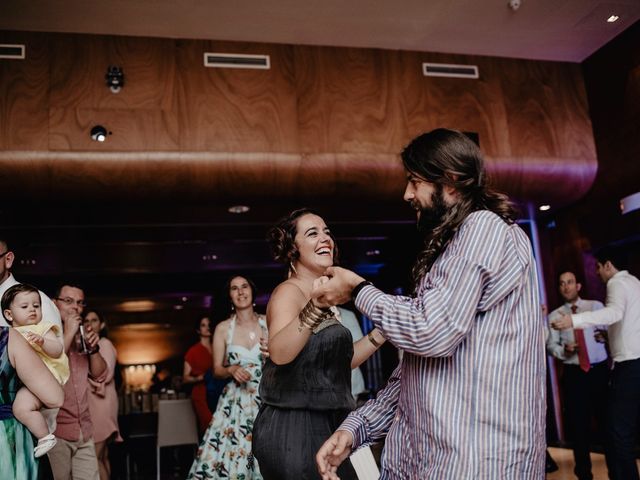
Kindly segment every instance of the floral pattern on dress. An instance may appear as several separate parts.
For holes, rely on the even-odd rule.
[[[187,477],[188,480],[226,479],[231,480],[262,480],[258,465],[253,456],[251,443],[254,421],[261,403],[258,391],[259,382],[262,376],[262,358],[258,343],[251,349],[231,343],[236,320],[234,316],[231,321],[226,340],[226,365],[239,365],[251,374],[251,380],[243,385],[231,380],[225,387],[220,397],[216,410],[199,446],[196,458]],[[266,330],[266,322],[263,317],[259,317],[260,326]]]
[[[38,460],[33,457],[34,440],[31,434],[26,427],[16,420],[11,411],[11,406],[19,389],[22,385],[9,359],[7,348],[9,335],[9,327],[0,327],[0,473],[0,478],[27,480],[36,480],[38,476]]]

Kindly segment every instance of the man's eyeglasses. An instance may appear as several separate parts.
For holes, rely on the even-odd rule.
[[[5,253],[0,254],[0,258],[4,257],[5,256],[9,253],[12,252],[8,250],[8,251],[3,252]]]
[[[79,307],[86,307],[87,305],[85,301],[83,300],[76,300],[72,298],[68,297],[60,298],[62,297],[56,297],[56,300],[58,300],[66,304],[67,305],[71,305],[75,304]]]

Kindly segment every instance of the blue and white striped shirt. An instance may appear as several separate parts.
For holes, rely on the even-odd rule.
[[[544,479],[546,386],[544,329],[540,307],[536,268],[528,238],[517,225],[509,225],[492,212],[480,211],[469,215],[419,286],[416,298],[388,295],[372,286],[363,287],[356,300],[356,307],[369,317],[391,343],[405,352],[401,363],[377,397],[349,415],[340,428],[354,434],[354,448],[387,436],[383,453],[381,479],[423,480],[504,479]]]

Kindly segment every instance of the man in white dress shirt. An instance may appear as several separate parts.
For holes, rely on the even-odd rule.
[[[608,421],[608,428],[611,463],[609,467],[610,478],[614,480],[639,480],[639,476],[635,456],[635,441],[640,410],[640,280],[623,269],[626,261],[620,251],[606,247],[595,254],[597,274],[607,287],[605,307],[597,311],[563,315],[552,323],[553,328],[560,329],[572,328],[583,329],[590,326],[601,325],[609,325],[608,335],[610,351],[614,362],[609,394]]]
[[[575,464],[574,472],[580,480],[593,480],[590,456],[591,432],[591,419],[596,418],[599,431],[604,430],[606,414],[606,397],[609,373],[608,355],[604,344],[595,340],[595,328],[589,327],[582,330],[567,329],[560,331],[551,328],[547,341],[547,352],[564,363],[562,379],[563,394],[568,428],[572,442]],[[600,301],[582,299],[579,295],[582,285],[577,281],[574,272],[566,271],[559,275],[559,291],[565,303],[549,315],[550,322],[560,318],[562,314],[595,311],[604,307]]]
[[[11,268],[15,258],[14,252],[10,250],[9,244],[6,239],[0,238],[0,299],[11,286],[19,283],[10,272]],[[62,330],[62,325],[59,311],[49,297],[40,290],[42,317],[42,321],[56,324]],[[0,314],[0,326],[8,326],[4,317]]]

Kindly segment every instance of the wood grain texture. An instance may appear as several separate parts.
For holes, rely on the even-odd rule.
[[[548,107],[556,129],[557,149],[559,156],[564,157],[582,158],[591,162],[597,158],[592,126],[589,114],[589,107],[580,65],[574,64],[567,64],[563,69],[551,68],[550,75],[553,87],[553,101]],[[567,88],[570,84],[574,88]]]
[[[405,175],[398,156],[389,154],[306,154],[193,152],[189,153],[169,152],[62,152],[58,154],[8,151],[0,153],[0,163],[11,175],[0,179],[0,188],[5,194],[20,195],[30,191],[33,198],[46,199],[49,194],[59,198],[73,198],[78,195],[93,199],[171,198],[178,195],[185,200],[203,196],[220,199],[241,193],[246,197],[280,198],[326,196],[330,202],[341,198],[382,199],[394,200],[402,196]],[[488,157],[487,166],[493,186],[519,199],[551,202],[574,201],[581,195],[584,187],[595,174],[595,167],[583,159],[526,157],[518,159]],[[29,190],[23,184],[33,185]]]
[[[541,62],[536,62],[531,65],[525,62],[515,62],[505,59],[500,59],[501,81],[507,118],[507,131],[509,138],[511,155],[515,157],[533,156],[546,157],[553,157],[558,155],[555,125],[551,116],[552,97],[553,85],[548,81],[550,65],[546,65]]]
[[[78,35],[54,35],[52,44],[51,65],[52,75],[49,108],[49,150],[105,151],[178,150],[179,135],[175,81],[175,41],[168,40]],[[124,73],[125,85],[116,95],[106,86],[105,75],[110,64],[121,67]],[[92,141],[88,135],[94,125],[102,125],[112,134],[104,144]]]
[[[25,149],[46,150],[48,141],[47,136],[47,110],[49,79],[49,48],[47,35],[41,34],[29,34],[21,32],[0,32],[0,43],[7,44],[26,44],[26,56],[25,60],[0,59],[0,149]]]
[[[509,155],[509,138],[505,133],[507,128],[503,94],[500,82],[500,75],[493,59],[455,55],[408,52],[403,52],[398,70],[401,74],[399,79],[402,83],[402,102],[407,112],[410,139],[423,132],[442,127],[478,133],[484,154],[503,157]],[[477,65],[480,71],[481,78],[477,80],[456,78],[426,77],[422,74],[422,62],[430,62],[450,64]]]
[[[49,113],[49,147],[51,151],[62,150],[85,151],[144,151],[160,149],[169,150],[179,150],[179,138],[177,117],[169,112],[159,109],[107,109],[85,108],[50,108]],[[97,142],[91,139],[90,134],[92,127],[101,125],[105,127],[109,133],[105,142]]]
[[[163,110],[176,112],[176,47],[175,40],[123,37],[51,34],[51,90],[49,108],[89,108],[105,110],[113,109],[122,110]],[[115,94],[106,86],[105,76],[109,66],[120,66],[124,74],[125,84],[119,93]]]
[[[573,202],[582,197],[591,184],[597,172],[597,163],[581,157],[577,158],[557,157],[491,157],[486,159],[490,183],[497,189],[504,192],[522,201],[531,201],[535,203],[547,203],[557,206]]]
[[[520,199],[569,203],[587,192],[598,168],[580,68],[570,64],[429,53],[221,42],[55,34],[20,34],[30,45],[32,61],[9,66],[0,63],[6,74],[0,78],[0,165],[5,173],[21,176],[21,169],[45,169],[39,191],[72,196],[74,190],[88,196],[186,195],[215,191],[214,196],[236,195],[239,187],[251,187],[251,193],[285,198],[317,194],[387,198],[402,192],[404,182],[398,152],[417,134],[441,126],[477,132],[495,185]],[[203,67],[203,52],[270,54],[271,70],[216,69]],[[479,65],[479,80],[423,77],[421,67],[424,61]],[[126,83],[120,94],[113,95],[103,82],[109,64],[123,66]],[[88,139],[90,128],[99,123],[114,133],[101,145]],[[73,180],[82,171],[89,189]],[[1,186],[16,190],[8,179]]]
[[[579,66],[571,64],[558,64],[549,62],[517,61],[501,59],[496,60],[501,66],[501,81],[508,124],[508,130],[512,156],[582,157],[590,161],[595,161],[596,157],[584,86]]]
[[[205,196],[209,198],[225,198],[240,189],[246,197],[280,197],[326,195],[335,195],[339,197],[386,198],[396,199],[402,194],[404,175],[398,159],[390,154],[309,154],[239,153],[193,152],[189,153],[169,152],[52,152],[0,152],[0,164],[13,175],[0,178],[0,189],[7,195],[20,195],[25,183],[33,187],[29,190],[32,199],[46,199],[50,196],[60,199],[83,197],[106,200],[113,196],[120,199],[161,198],[173,198],[177,193],[184,200]],[[38,189],[45,183],[49,188]]]
[[[209,150],[223,152],[294,152],[299,150],[297,128],[296,95],[292,74],[291,47],[274,45],[203,41],[183,41],[178,41],[177,64],[179,75],[179,95],[181,135],[181,149],[187,151]],[[271,55],[271,70],[206,68],[203,64],[203,56],[207,52]]]
[[[326,48],[297,46],[295,50],[295,73],[298,97],[298,111],[301,148],[304,153],[368,152],[383,153],[396,153],[407,137],[405,121],[401,99],[397,94],[397,83],[394,68],[397,61],[393,52],[348,48]]]

